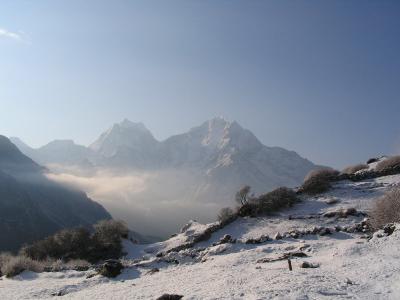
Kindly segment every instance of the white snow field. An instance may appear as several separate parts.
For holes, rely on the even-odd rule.
[[[197,243],[193,247],[176,252],[166,252],[188,242],[215,224],[204,225],[192,221],[177,235],[166,241],[149,245],[137,245],[124,240],[125,249],[128,253],[124,261],[126,267],[121,275],[112,280],[98,275],[90,277],[94,270],[83,272],[71,271],[35,274],[31,272],[25,272],[12,279],[1,277],[0,282],[0,299],[25,299],[50,298],[59,296],[63,299],[156,299],[164,293],[184,295],[183,299],[367,299],[400,299],[400,224],[396,224],[396,230],[390,236],[376,234],[370,239],[362,232],[354,232],[354,224],[360,223],[365,217],[361,214],[350,215],[345,218],[327,217],[322,214],[344,208],[356,208],[359,212],[367,211],[373,201],[391,187],[400,185],[400,174],[355,183],[347,181],[337,183],[331,191],[318,197],[305,198],[291,209],[274,216],[254,218],[241,218],[212,234],[210,239]],[[287,259],[270,262],[261,262],[266,258],[277,258],[285,253],[296,253],[300,252],[308,256],[292,258],[293,270],[289,272]],[[213,246],[227,233],[237,242],[230,242]],[[306,234],[322,227],[331,229],[332,234]],[[309,262],[318,268],[300,268],[302,262]],[[259,244],[245,244],[250,238],[258,239],[262,237]],[[277,232],[284,235],[283,239],[273,239]],[[290,231],[294,237],[289,237]]]

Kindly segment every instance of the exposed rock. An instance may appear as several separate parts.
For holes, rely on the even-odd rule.
[[[319,266],[319,264],[316,264],[305,261],[304,261],[300,264],[300,268],[318,268]]]
[[[152,275],[160,271],[158,268],[153,268],[147,272],[146,275]]]
[[[271,239],[269,237],[268,235],[262,235],[261,237],[257,238],[250,238],[245,241],[245,244],[260,244],[265,242]]]
[[[389,236],[393,233],[396,228],[395,224],[388,224],[384,226],[383,229],[384,233],[388,236]]]
[[[320,232],[319,230],[319,235],[324,236],[324,235],[328,235],[332,233],[330,228],[321,228]]]
[[[357,215],[357,210],[355,208],[351,207],[352,208],[347,208],[342,210],[341,213],[342,211],[342,215],[347,216],[354,215],[352,216]]]
[[[340,202],[339,199],[335,198],[329,198],[329,199],[325,201],[325,203],[331,205],[336,204]]]
[[[235,243],[236,241],[236,239],[234,239],[230,236],[232,235],[226,234],[215,244]]]
[[[324,212],[323,216],[329,218],[337,216],[337,212],[335,211],[330,211],[325,213]]]
[[[279,233],[281,232],[277,232],[274,237],[274,240],[279,240],[283,238],[281,234]]]
[[[106,277],[113,278],[121,274],[121,270],[123,269],[123,266],[119,260],[109,259],[111,260],[107,260],[101,265],[99,270],[98,271],[99,274]]]
[[[354,208],[346,208],[335,211],[329,211],[324,213],[323,216],[324,217],[330,218],[335,217],[346,218],[349,216],[355,216],[362,213],[356,212],[358,211]]]
[[[53,296],[63,296],[67,294],[68,293],[64,290],[61,290],[55,293],[50,294]]]
[[[157,300],[179,300],[183,298],[183,295],[171,294],[163,294],[163,295],[157,298]]]

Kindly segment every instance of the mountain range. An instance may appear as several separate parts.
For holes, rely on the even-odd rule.
[[[300,184],[307,172],[316,167],[312,162],[299,156],[296,152],[277,147],[268,147],[264,145],[248,130],[243,128],[236,122],[229,122],[222,118],[214,118],[182,134],[172,136],[164,141],[157,141],[150,131],[141,123],[135,123],[126,119],[113,125],[88,147],[76,144],[70,140],[57,140],[37,149],[33,149],[17,138],[10,138],[13,142],[23,153],[39,163],[48,166],[53,164],[60,165],[74,165],[86,168],[102,168],[123,171],[171,170],[189,170],[201,179],[196,190],[205,192],[208,197],[211,191],[220,195],[225,195],[229,190],[229,195],[243,184],[249,184],[255,192],[264,192],[281,185],[292,186]],[[223,192],[217,192],[221,189],[215,186],[223,187]]]

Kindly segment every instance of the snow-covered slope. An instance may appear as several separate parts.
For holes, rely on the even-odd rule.
[[[400,224],[396,224],[396,230],[390,236],[375,234],[370,240],[364,232],[363,217],[375,199],[394,186],[400,186],[400,174],[355,183],[346,181],[338,182],[330,192],[317,197],[305,197],[302,202],[290,209],[274,216],[254,218],[240,218],[222,229],[216,231],[207,239],[203,239],[190,247],[185,247],[218,223],[204,225],[192,221],[178,234],[163,242],[149,245],[137,245],[125,240],[124,245],[128,253],[124,262],[127,267],[117,279],[107,279],[98,275],[87,278],[94,271],[80,272],[74,271],[38,274],[26,272],[13,279],[1,278],[0,283],[0,299],[11,299],[50,298],[58,293],[67,299],[155,299],[165,293],[184,295],[185,299],[400,299]],[[346,211],[350,212],[346,217],[332,217],[331,212]],[[289,271],[287,260],[283,256],[292,254],[293,271]],[[300,268],[304,262],[317,268]],[[283,239],[273,238],[279,232]],[[225,238],[225,243],[221,243],[221,238]],[[357,211],[349,210],[355,207]]]

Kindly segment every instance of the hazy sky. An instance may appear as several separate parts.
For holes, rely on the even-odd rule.
[[[18,136],[33,146],[38,146],[56,138],[68,138],[87,145],[113,123],[126,117],[134,121],[143,121],[159,140],[182,132],[212,117],[222,115],[241,124],[255,133],[264,144],[281,146],[295,151],[317,163],[339,167],[364,160],[376,154],[400,152],[400,1],[236,1],[232,0],[130,1],[66,1],[5,1],[0,2],[0,133],[9,136]]]

